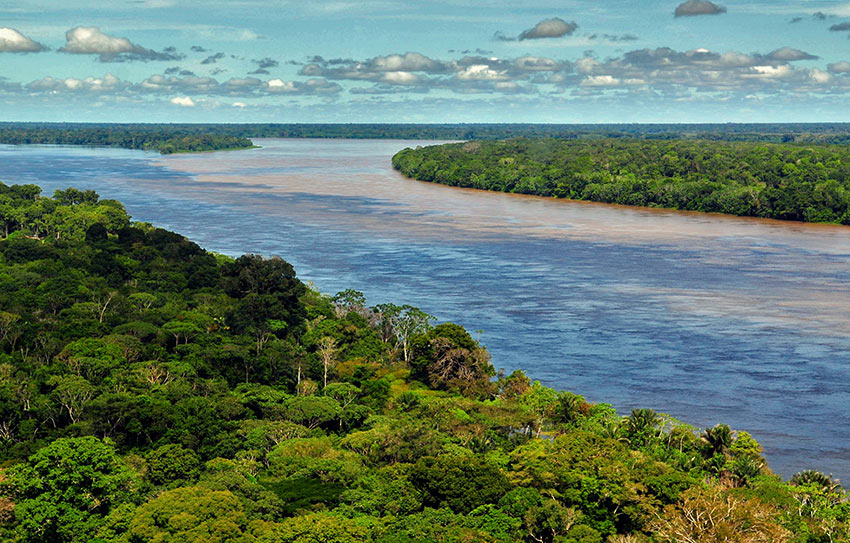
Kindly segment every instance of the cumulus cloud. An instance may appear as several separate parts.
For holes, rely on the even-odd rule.
[[[313,97],[328,100],[344,95],[378,96],[425,94],[531,95],[550,96],[567,93],[576,96],[652,95],[688,99],[712,97],[719,100],[742,99],[747,95],[760,97],[799,96],[808,93],[821,96],[850,96],[850,62],[842,61],[819,67],[802,67],[797,62],[817,59],[811,54],[788,46],[765,53],[720,52],[703,49],[680,51],[667,47],[626,51],[618,56],[601,59],[589,52],[574,61],[531,55],[502,58],[490,55],[470,55],[452,59],[437,59],[413,52],[385,55],[364,60],[314,57],[301,68],[301,80],[268,79],[250,76],[218,80],[212,77],[200,77],[176,66],[136,83],[122,81],[110,75],[99,78],[44,78],[24,86],[0,84],[4,92],[51,95],[60,93],[81,101],[87,95],[117,100],[135,100],[141,103],[151,100],[191,99],[196,105],[248,103],[275,97],[282,101]],[[264,59],[252,61],[259,67]]]
[[[794,66],[793,61],[810,59],[813,55],[786,47],[766,54],[730,52],[716,52],[705,49],[681,51],[664,47],[630,51],[617,58],[610,58],[603,61],[588,56],[573,63],[575,75],[566,75],[560,84],[563,89],[575,88],[577,76],[579,86],[585,94],[636,93],[650,92],[657,95],[670,96],[680,95],[692,97],[698,95],[731,97],[751,94],[779,96],[785,94],[790,96],[808,92],[815,93],[850,94],[850,78],[832,76],[842,69],[850,70],[850,66],[835,66],[828,71],[816,68],[808,69]],[[551,77],[550,82],[558,83]]]
[[[469,66],[455,75],[458,80],[465,81],[503,81],[509,79],[509,77],[506,70],[493,69],[488,64],[478,64]]]
[[[43,45],[29,38],[13,28],[5,27],[0,27],[0,52],[26,53],[33,52],[40,52],[46,49]]]
[[[175,97],[170,100],[171,103],[182,107],[195,107],[196,103],[193,101],[191,97],[186,96],[184,97]]]
[[[342,87],[335,83],[319,78],[311,78],[304,82],[296,81],[283,81],[279,79],[273,79],[267,82],[263,90],[272,94],[299,95],[332,95],[337,94],[342,91]]]
[[[107,73],[105,76],[99,78],[91,77],[87,77],[82,79],[74,78],[55,78],[48,76],[30,83],[25,86],[29,91],[36,92],[46,92],[51,94],[65,91],[78,92],[107,93],[127,90],[131,86],[129,83],[122,81],[112,74]]]
[[[810,78],[815,82],[821,84],[827,84],[832,80],[833,76],[829,73],[815,68],[810,73]]]
[[[573,34],[579,26],[574,22],[567,22],[562,19],[556,17],[541,21],[532,28],[525,30],[516,38],[505,35],[503,32],[495,32],[494,39],[501,41],[522,41],[532,39],[558,38]]]
[[[408,84],[413,81],[413,72],[421,72],[427,74],[442,74],[453,71],[449,65],[415,52],[408,52],[404,54],[396,54],[375,57],[364,61],[357,61],[350,59],[334,59],[326,60],[321,57],[313,57],[310,63],[304,66],[299,70],[299,74],[312,77],[321,77],[337,80],[358,80]]]
[[[72,54],[88,54],[99,55],[100,62],[119,62],[139,60],[144,61],[154,60],[163,61],[181,60],[186,57],[182,56],[172,47],[167,48],[161,52],[150,50],[133,43],[128,38],[116,37],[104,33],[97,27],[89,27],[79,26],[66,31],[66,44],[59,51]]]
[[[535,27],[526,30],[521,33],[518,38],[519,41],[530,39],[557,38],[572,34],[579,26],[574,22],[567,22],[557,17],[539,22]]]
[[[620,79],[610,75],[598,75],[594,76],[589,76],[581,81],[580,85],[587,87],[607,87],[618,86],[622,83]]]
[[[274,79],[267,81],[255,77],[234,78],[221,82],[211,77],[201,77],[190,75],[183,77],[168,76],[158,74],[149,77],[132,87],[129,91],[138,94],[167,94],[215,96],[250,97],[269,96],[273,95],[326,96],[339,94],[343,89],[340,85],[320,78],[314,78],[304,81],[284,81],[280,79]]]
[[[842,23],[835,24],[831,26],[830,26],[829,30],[832,31],[846,31],[850,30],[850,22],[844,22]]]
[[[184,77],[168,77],[158,74],[149,77],[135,86],[135,90],[144,93],[162,92],[171,93],[178,92],[198,94],[212,94],[217,92],[219,88],[219,82],[213,78],[209,77],[186,76]]]
[[[675,17],[708,15],[716,15],[726,13],[727,9],[723,6],[718,5],[708,0],[688,0],[682,3],[675,9],[674,14]]]
[[[205,48],[201,46],[195,45],[194,45],[190,47],[191,51],[201,53],[208,52],[208,49]]]
[[[455,60],[440,60],[431,58],[418,53],[409,52],[372,58],[368,60],[311,58],[309,63],[301,68],[300,74],[340,81],[345,80],[375,83],[373,87],[356,87],[349,90],[354,94],[374,94],[423,93],[440,90],[466,94],[471,93],[485,93],[512,94],[537,92],[535,84],[544,83],[555,76],[570,69],[570,62],[529,55],[516,58],[500,58],[487,55],[468,55]]]
[[[413,52],[376,57],[361,61],[350,59],[326,59],[314,56],[300,71],[301,75],[337,80],[372,82],[376,86],[351,89],[351,93],[362,94],[422,93],[437,90],[447,90],[460,93],[483,92],[507,93],[534,92],[533,86],[520,83],[543,82],[553,74],[571,68],[569,63],[548,58],[528,55],[512,59],[505,59],[482,55],[468,55],[456,60],[438,60]]]
[[[843,74],[850,73],[850,62],[846,61],[839,61],[841,62],[827,64],[828,71],[834,74]]]
[[[766,58],[773,60],[784,61],[815,60],[819,59],[820,57],[795,49],[788,47],[783,47],[769,53]]]

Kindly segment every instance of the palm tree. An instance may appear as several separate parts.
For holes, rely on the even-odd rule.
[[[626,435],[626,441],[636,447],[640,447],[646,444],[649,440],[655,436],[655,431],[661,421],[661,417],[652,409],[633,409],[630,415],[624,419],[622,428]]]
[[[725,455],[732,444],[733,440],[732,430],[727,424],[719,424],[714,427],[706,430],[701,437],[711,448],[713,454],[721,454]]]

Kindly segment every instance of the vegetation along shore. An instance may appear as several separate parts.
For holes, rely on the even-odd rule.
[[[457,324],[440,323],[413,306],[386,304],[370,307],[359,292],[348,290],[329,297],[302,283],[285,260],[248,255],[234,259],[207,252],[178,234],[130,220],[120,202],[100,199],[95,192],[66,189],[48,198],[34,185],[0,185],[0,540],[20,542],[504,542],[827,542],[850,538],[850,504],[837,480],[810,470],[784,481],[770,471],[758,444],[747,432],[720,425],[701,430],[646,408],[619,415],[607,404],[590,404],[580,395],[543,387],[518,370],[508,375],[496,372],[486,349]]]
[[[480,141],[439,145],[402,150],[393,157],[393,166],[406,176],[419,180],[469,188],[570,199],[788,220],[850,224],[850,149],[841,145],[785,144],[677,139],[673,140],[599,139],[564,140],[519,138],[500,141]]]

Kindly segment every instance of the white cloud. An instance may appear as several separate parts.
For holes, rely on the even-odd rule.
[[[36,52],[44,51],[45,47],[39,43],[25,36],[15,29],[7,27],[0,27],[0,52],[13,52],[17,53]]]
[[[120,80],[112,74],[107,74],[101,78],[97,78],[89,76],[83,79],[73,78],[55,78],[48,76],[38,80],[31,82],[25,86],[29,91],[36,92],[43,92],[56,93],[64,91],[73,91],[78,92],[89,91],[95,93],[101,93],[121,91],[129,88],[131,84]]]
[[[175,97],[170,100],[171,103],[182,107],[193,107],[197,105],[190,97],[186,96],[187,97]]]
[[[173,48],[160,52],[150,50],[133,43],[127,38],[112,36],[104,33],[97,27],[79,26],[66,31],[66,44],[59,51],[72,54],[89,54],[100,55],[101,62],[111,62],[133,60],[179,60],[185,57],[176,53]]]
[[[415,84],[420,82],[420,78],[416,75],[412,73],[403,71],[386,72],[383,77],[383,81],[393,84],[402,85],[408,85]]]
[[[274,79],[270,80],[264,84],[264,88],[268,93],[273,94],[302,95],[328,95],[337,94],[342,91],[342,87],[335,83],[330,82],[325,79],[317,78],[311,78],[304,82],[296,81],[284,81],[280,79]]]
[[[243,102],[234,102],[230,105],[232,105],[232,107],[240,108],[244,108],[247,107],[247,104]]]
[[[618,86],[622,84],[621,80],[610,75],[600,75],[596,76],[590,76],[581,81],[580,85],[586,87],[609,87]]]
[[[419,53],[409,52],[403,55],[396,54],[382,57],[376,57],[370,61],[371,68],[377,71],[398,72],[427,71],[433,70],[439,65],[435,61]]]
[[[78,54],[97,54],[116,55],[122,53],[132,52],[138,47],[131,43],[129,39],[110,36],[101,32],[99,28],[95,27],[86,27],[81,26],[70,29],[66,33],[66,44],[61,50],[64,52]]]
[[[817,83],[822,84],[828,83],[832,80],[833,76],[829,73],[816,68],[811,71],[810,75],[811,79]]]
[[[600,65],[599,61],[592,57],[583,57],[575,62],[575,68],[577,72],[582,73],[588,74],[593,72]]]
[[[745,74],[744,77],[749,76],[767,78],[776,79],[790,76],[793,72],[793,68],[788,65],[772,66],[766,65],[764,66],[753,66],[752,69],[755,73],[751,74]]]
[[[471,81],[490,81],[507,80],[508,77],[505,71],[498,71],[490,68],[490,66],[485,64],[479,64],[466,67],[463,71],[457,73],[455,77],[460,80]]]

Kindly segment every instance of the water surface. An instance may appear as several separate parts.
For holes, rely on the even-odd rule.
[[[348,287],[365,292],[371,305],[387,301],[414,304],[442,319],[462,323],[491,350],[496,367],[519,368],[548,385],[578,391],[590,400],[612,402],[622,414],[634,407],[651,407],[704,428],[720,421],[751,432],[764,447],[772,468],[787,476],[808,467],[850,478],[850,283],[850,228],[619,207],[467,190],[408,180],[393,171],[388,160],[395,151],[424,142],[349,140],[257,140],[261,150],[162,157],[135,151],[41,146],[0,146],[0,181],[39,184],[48,192],[69,186],[96,190],[104,197],[122,200],[136,220],[144,220],[182,233],[210,250],[236,255],[248,252],[279,254],[294,264],[299,275],[330,294]]]

